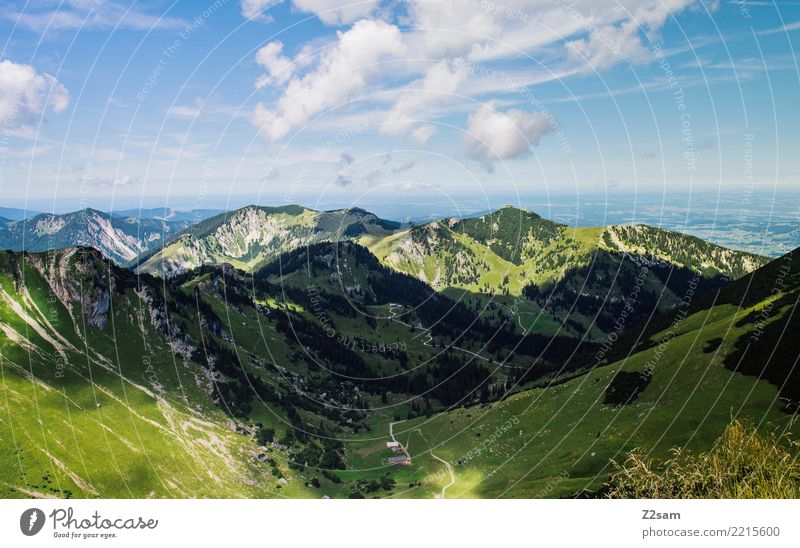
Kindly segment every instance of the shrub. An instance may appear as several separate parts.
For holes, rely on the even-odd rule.
[[[648,372],[643,373],[635,372],[619,371],[612,380],[605,392],[604,404],[620,406],[629,404],[636,400],[641,392],[648,386],[653,376]]]
[[[735,420],[726,429],[713,449],[707,452],[697,453],[673,448],[673,457],[667,460],[656,470],[652,461],[644,458],[640,450],[634,450],[622,465],[614,463],[617,469],[604,489],[609,498],[725,498],[734,499],[763,498],[800,498],[800,465],[797,452],[800,442],[773,433],[765,435],[759,433],[753,425]]]
[[[265,446],[273,442],[275,434],[275,430],[272,428],[260,428],[257,433],[257,443],[262,446]]]

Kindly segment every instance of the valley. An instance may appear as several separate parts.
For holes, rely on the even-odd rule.
[[[297,206],[266,208],[252,206],[206,219],[166,235],[150,248],[135,244],[112,251],[91,249],[80,236],[38,252],[0,251],[0,366],[3,404],[0,488],[6,497],[372,497],[457,498],[601,496],[614,464],[638,447],[657,460],[667,458],[674,447],[708,450],[734,417],[750,419],[761,428],[794,431],[798,379],[789,360],[769,360],[770,347],[797,344],[781,335],[796,328],[795,308],[800,292],[796,252],[774,259],[722,248],[693,237],[642,225],[575,229],[511,207],[471,219],[447,218],[417,226],[402,226],[359,209],[321,212]],[[408,463],[387,466],[390,440],[399,442]],[[53,234],[62,221],[40,218]],[[780,356],[798,356],[794,346],[785,347]]]

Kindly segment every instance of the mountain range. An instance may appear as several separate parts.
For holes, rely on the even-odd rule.
[[[681,299],[674,289],[697,272],[708,290],[765,264],[768,258],[722,248],[693,237],[648,226],[617,226],[577,229],[553,222],[527,211],[508,206],[476,218],[451,218],[406,228],[360,209],[319,212],[298,206],[271,208],[251,206],[205,220],[166,242],[160,249],[139,258],[137,272],[171,276],[208,264],[227,264],[252,273],[283,253],[319,242],[349,240],[367,247],[385,266],[411,275],[479,312],[492,300],[493,306],[515,317],[521,330],[530,329],[540,333],[599,338],[608,332],[624,302],[624,285],[644,272],[643,305],[637,311],[638,320],[654,310],[663,311]]]
[[[36,252],[80,246],[93,247],[118,264],[125,265],[133,261],[142,254],[159,246],[165,239],[189,227],[191,223],[187,221],[163,221],[149,218],[129,217],[117,217],[94,209],[86,209],[66,214],[40,214],[18,221],[11,221],[0,227],[0,249]]]
[[[88,210],[75,219],[44,216],[18,230],[47,249],[0,252],[0,361],[8,416],[1,422],[0,483],[6,497],[323,497],[552,497],[599,492],[614,460],[638,446],[662,458],[674,447],[709,448],[734,415],[792,429],[791,413],[800,397],[793,364],[800,351],[786,333],[796,331],[800,278],[795,251],[776,260],[725,249],[691,237],[642,225],[575,229],[511,207],[470,219],[448,219],[406,228],[359,209],[320,212],[297,206],[270,208],[252,206],[212,217],[167,235],[162,222],[160,240],[153,246],[124,228],[126,221]],[[405,466],[387,466],[387,441],[400,440],[408,458]]]

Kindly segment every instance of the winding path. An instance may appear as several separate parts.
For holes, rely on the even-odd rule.
[[[392,441],[399,443],[396,439],[393,430],[393,426],[398,423],[405,422],[405,419],[400,421],[392,422],[389,425],[389,431]],[[406,446],[401,443],[400,442],[400,446],[403,452],[410,461],[411,457],[407,450]]]
[[[431,453],[432,458],[442,463],[446,466],[450,476],[450,482],[442,488],[441,493],[439,498],[445,499],[446,492],[447,488],[451,487],[455,482],[455,477],[453,467],[450,463],[439,457]]]
[[[455,483],[455,478],[453,466],[447,461],[437,456],[431,452],[431,457],[440,462],[446,466],[450,477],[449,483],[442,488],[439,498],[444,499],[446,495],[446,490]],[[395,436],[393,429],[394,425],[404,422],[406,421],[401,419],[400,421],[390,422],[389,429],[390,438],[395,442],[399,443]],[[401,443],[400,444],[403,453],[411,460],[411,457],[406,446]]]

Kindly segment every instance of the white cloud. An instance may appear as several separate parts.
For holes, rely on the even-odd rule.
[[[82,184],[88,185],[94,187],[103,189],[112,188],[119,188],[137,185],[140,184],[140,180],[132,176],[112,177],[102,177],[90,176],[85,173],[83,173],[80,178]]]
[[[196,97],[191,104],[183,105],[175,105],[169,108],[167,114],[172,117],[191,120],[212,115],[217,115],[229,118],[247,118],[248,114],[244,111],[239,106],[219,104],[212,98]]]
[[[256,85],[258,89],[270,84],[283,84],[293,76],[294,72],[294,63],[289,59],[282,55],[283,47],[283,43],[279,41],[274,41],[259,49],[256,56],[256,62],[267,70],[267,73],[259,78]]]
[[[323,53],[315,69],[301,77],[294,77],[289,82],[275,109],[269,109],[262,103],[257,104],[252,117],[253,124],[260,129],[265,137],[271,141],[280,140],[293,130],[305,124],[315,115],[326,109],[340,104],[364,89],[373,78],[381,75],[380,61],[387,57],[397,57],[404,54],[405,48],[400,31],[397,27],[381,21],[360,20],[347,31],[338,31],[338,42]]]
[[[119,177],[114,179],[112,183],[113,187],[121,187],[134,185],[139,184],[139,180],[137,178],[130,176]]]
[[[412,82],[388,113],[385,124],[381,126],[381,131],[386,134],[398,134],[407,131],[415,122],[425,118],[428,110],[454,101],[454,95],[461,84],[466,80],[468,73],[466,65],[460,62],[450,62],[446,60],[430,66],[422,79]]]
[[[283,0],[241,0],[240,5],[242,14],[245,18],[252,19],[258,19],[266,21],[272,21],[272,17],[263,13],[267,10],[282,3]]]
[[[9,60],[2,60],[0,64],[0,122],[8,129],[12,130],[30,126],[49,108],[54,112],[62,112],[68,106],[70,98],[68,91],[55,77],[46,73],[40,74],[30,65],[15,63]]]
[[[505,112],[498,112],[491,103],[483,106],[469,117],[466,140],[467,152],[471,157],[482,160],[507,159],[525,155],[529,152],[531,147],[537,145],[540,139],[549,132],[551,128],[546,116],[538,112],[528,112],[517,109],[510,109]]]
[[[538,58],[542,53],[541,48],[550,47],[568,54],[572,50],[582,47],[582,39],[598,61],[609,63],[614,53],[595,47],[603,41],[622,52],[623,56],[617,56],[617,60],[623,59],[626,51],[631,58],[641,44],[639,30],[651,33],[659,30],[671,14],[676,14],[690,6],[701,6],[704,0],[587,0],[573,1],[505,0],[501,2],[473,2],[469,0],[427,0],[408,3],[408,25],[417,31],[415,41],[420,53],[435,58],[465,56],[472,62],[517,58],[538,49]],[[570,42],[576,42],[564,50],[564,45]]]
[[[168,114],[171,116],[179,118],[192,119],[199,117],[204,112],[204,99],[197,97],[191,105],[177,105],[170,108]]]
[[[351,23],[357,20],[368,16],[373,13],[378,4],[378,0],[293,0],[293,6],[300,11],[317,15],[324,23],[332,25],[339,25]]]
[[[619,23],[599,26],[592,25],[587,37],[567,42],[568,56],[583,66],[582,71],[602,70],[610,67],[623,60],[633,63],[648,61],[652,56],[642,42],[640,35],[644,33],[654,34],[658,32],[671,14],[676,13],[693,4],[695,0],[642,0],[631,3],[629,17]]]
[[[418,48],[432,58],[440,58],[447,55],[460,56],[469,52],[475,45],[502,36],[505,26],[512,24],[512,22],[496,15],[489,10],[483,9],[475,2],[452,0],[425,0],[408,3],[408,12],[412,29],[420,29],[415,39]]]
[[[781,25],[777,27],[758,31],[755,33],[758,35],[783,34],[795,31],[800,30],[800,21],[796,21],[791,23]],[[753,3],[748,3],[751,5]]]
[[[392,135],[408,133],[413,141],[422,146],[434,134],[435,126],[420,121],[436,121],[471,106],[457,97],[479,99],[531,88],[541,83],[610,67],[622,61],[647,62],[653,58],[643,41],[646,35],[654,39],[669,18],[691,6],[700,6],[703,0],[582,0],[578,2],[554,2],[542,0],[504,0],[496,3],[465,0],[424,0],[386,4],[381,14],[375,2],[341,4],[333,0],[292,0],[296,9],[316,13],[326,22],[338,25],[365,15],[374,15],[375,19],[358,19],[349,29],[337,32],[337,41],[329,48],[320,48],[318,39],[303,45],[295,57],[285,56],[281,42],[272,42],[260,50],[256,60],[266,70],[256,85],[282,87],[282,93],[275,103],[258,103],[251,119],[269,141],[277,141],[311,121],[317,114],[342,105],[314,122],[313,129],[346,127],[346,117],[362,117],[371,125],[380,124],[380,133]],[[396,19],[401,28],[377,18]],[[363,93],[372,103],[355,101]],[[525,62],[525,54],[536,56]]]
[[[293,7],[300,12],[315,15],[323,22],[330,25],[341,25],[348,24],[369,16],[373,13],[379,4],[379,0],[292,0]],[[273,21],[272,17],[263,12],[282,3],[284,0],[241,0],[240,3],[242,15],[249,19],[258,19],[266,21]]]
[[[166,15],[149,14],[142,11],[136,6],[132,7],[114,2],[91,0],[68,0],[61,2],[50,2],[28,3],[25,10],[21,12],[6,11],[5,18],[21,26],[37,32],[45,30],[96,30],[119,29],[148,30],[176,30],[185,28],[188,24],[183,19]],[[44,9],[35,10],[40,6],[44,6]]]
[[[433,136],[437,129],[436,127],[430,124],[426,124],[418,127],[413,130],[411,134],[411,138],[417,145],[421,146],[427,143],[429,139]]]
[[[636,25],[627,24],[623,26],[615,26],[611,25],[598,29],[590,34],[587,38],[567,42],[569,57],[583,66],[581,71],[602,70],[608,68],[623,60],[634,62],[640,62],[648,57],[648,52],[636,35]]]

